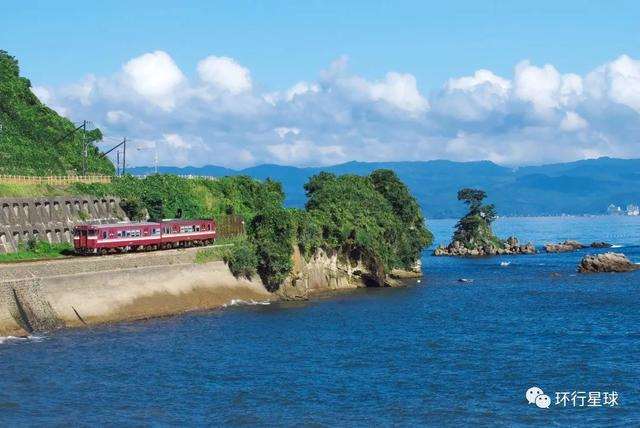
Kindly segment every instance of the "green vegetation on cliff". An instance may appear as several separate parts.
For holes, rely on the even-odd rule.
[[[403,183],[389,170],[377,170],[367,177],[321,173],[311,178],[305,187],[308,198],[306,210],[288,209],[283,207],[284,195],[280,184],[271,180],[259,181],[243,176],[222,177],[216,180],[198,179],[185,179],[171,175],[154,175],[139,179],[129,176],[115,178],[111,184],[74,184],[68,190],[73,193],[101,196],[112,195],[121,197],[123,209],[131,219],[180,217],[187,218],[212,217],[219,220],[228,215],[239,215],[245,220],[247,237],[225,253],[224,258],[237,276],[248,276],[257,271],[268,290],[275,291],[292,269],[292,249],[296,244],[307,259],[319,248],[344,258],[363,261],[380,281],[392,268],[410,268],[419,258],[423,248],[431,244],[432,236],[426,228],[420,208]]]
[[[458,191],[458,200],[464,201],[469,207],[469,212],[458,221],[453,237],[453,241],[457,241],[468,249],[481,249],[487,247],[503,248],[503,242],[492,233],[491,224],[495,219],[496,215],[494,204],[484,205],[481,203],[486,197],[486,193],[481,190],[465,188]]]
[[[71,173],[82,174],[82,161],[83,138],[82,131],[73,132],[76,125],[41,103],[31,91],[31,84],[28,78],[20,77],[17,60],[4,51],[0,50],[0,174],[25,175],[66,175]],[[93,144],[89,144],[88,153],[88,171],[92,174],[113,174],[114,168],[109,160],[99,156],[99,151]],[[103,138],[99,129],[86,132],[87,141],[94,142]]]
[[[368,177],[352,175],[337,176],[330,173],[321,173],[312,177],[305,186],[308,199],[306,209],[311,220],[307,224],[314,230],[306,232],[305,236],[316,236],[311,241],[324,249],[355,260],[362,260],[379,281],[383,280],[384,274],[394,268],[411,268],[418,259],[423,248],[431,244],[432,236],[426,228],[420,208],[405,186],[391,170],[376,170]]]

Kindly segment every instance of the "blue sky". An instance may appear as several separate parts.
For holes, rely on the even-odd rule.
[[[617,74],[627,79],[640,55],[639,2],[538,1],[534,2],[316,1],[224,2],[190,1],[187,8],[168,1],[50,2],[38,1],[5,6],[0,19],[0,47],[19,58],[23,75],[30,78],[42,100],[77,120],[88,116],[115,138],[123,134],[164,149],[166,163],[217,163],[214,154],[203,156],[196,153],[235,150],[234,160],[221,162],[233,167],[265,162],[300,164],[329,163],[350,160],[390,160],[449,157],[460,160],[487,158],[507,164],[575,159],[598,155],[640,156],[629,140],[638,127],[635,93],[599,96],[581,81],[579,94],[570,103],[560,93],[564,74],[578,75],[582,79],[608,63]],[[178,74],[168,70],[170,88],[154,94],[123,79],[124,64],[141,57],[157,62],[133,64],[160,76],[175,64]],[[516,67],[524,61],[536,69],[519,69],[549,90],[555,80],[558,94],[536,100],[536,90],[516,85]],[[479,70],[488,70],[508,83],[489,78],[447,87],[448,80],[474,75]],[[606,129],[605,104],[614,109],[623,129]],[[249,84],[231,90],[218,76],[246,77]],[[208,81],[197,66],[210,56],[232,60],[209,63]],[[308,90],[298,91],[296,101],[282,94],[304,81]],[[140,96],[136,103],[113,94],[127,92],[127,88]],[[166,98],[171,91],[193,94],[190,99]],[[605,92],[610,95],[620,87],[611,79]],[[186,112],[197,110],[220,116],[216,119]],[[483,112],[468,112],[468,104],[481,105]],[[528,147],[512,147],[518,139],[528,141]],[[561,77],[543,71],[548,63]],[[539,148],[534,156],[525,156],[534,146]],[[567,128],[582,135],[565,136]],[[160,51],[165,57],[143,57]],[[172,158],[168,153],[181,149],[180,155]]]

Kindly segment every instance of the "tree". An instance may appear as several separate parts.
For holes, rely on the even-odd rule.
[[[291,221],[289,214],[282,206],[271,206],[257,213],[249,224],[248,233],[250,239],[254,245],[258,260],[257,271],[268,291],[275,291],[290,273],[293,266],[291,258],[293,239],[293,233]]]
[[[469,207],[469,212],[457,222],[453,240],[459,242],[469,248],[476,248],[489,245],[501,247],[502,243],[498,238],[494,236],[490,226],[496,217],[496,212],[493,204],[486,205],[482,205],[482,201],[486,198],[486,193],[478,189],[464,188],[458,191],[458,200],[464,201]]]

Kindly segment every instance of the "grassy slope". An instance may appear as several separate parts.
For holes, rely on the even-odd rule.
[[[0,49],[0,174],[35,175],[65,175],[71,173],[82,174],[82,132],[72,132],[76,126],[70,121],[44,105],[31,91],[31,82],[26,78],[20,77],[18,64],[16,60]],[[108,159],[99,157],[99,150],[92,145],[89,147],[88,172],[94,174],[113,174],[114,168]],[[87,132],[86,138],[90,141],[100,140],[102,136],[99,130]]]

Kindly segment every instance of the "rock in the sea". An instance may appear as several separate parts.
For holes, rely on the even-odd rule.
[[[546,252],[551,253],[568,252],[573,251],[584,248],[586,246],[575,240],[567,240],[563,242],[555,244],[546,244],[544,247]]]
[[[592,242],[590,245],[590,247],[595,248],[611,248],[612,246],[612,244],[605,242]]]
[[[608,253],[593,255],[586,255],[581,261],[578,267],[578,272],[584,273],[607,272],[628,272],[640,269],[640,266],[633,263],[623,254],[608,252]]]
[[[485,256],[502,255],[531,254],[535,254],[537,249],[530,243],[520,245],[517,238],[512,236],[502,242],[502,247],[495,244],[486,244],[481,247],[475,248],[467,248],[458,241],[454,241],[446,247],[440,246],[435,249],[433,254],[436,256],[448,256],[471,257]]]

